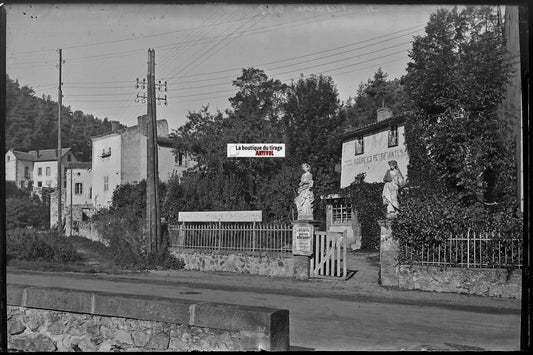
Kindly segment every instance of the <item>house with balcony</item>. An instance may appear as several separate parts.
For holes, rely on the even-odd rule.
[[[405,118],[401,116],[394,116],[391,109],[384,107],[377,110],[377,118],[375,122],[355,128],[345,133],[342,138],[341,175],[340,188],[346,188],[356,181],[359,177],[364,176],[364,182],[372,183],[377,182],[383,182],[383,177],[389,168],[388,161],[396,160],[403,175],[407,178],[407,168],[409,161],[405,141]],[[338,195],[331,195],[326,198],[326,224],[327,230],[336,231],[347,231],[348,245],[353,249],[360,249],[362,236],[359,222],[357,217],[357,213],[350,204]]]
[[[11,149],[6,153],[5,163],[6,181],[14,181],[19,188],[27,188],[32,190],[36,194],[42,197],[42,188],[53,190],[57,188],[57,176],[58,170],[57,166],[58,160],[58,149],[46,149],[34,150],[27,152],[22,152]],[[71,151],[71,148],[61,148],[61,160],[63,177],[65,177],[66,171],[65,164],[72,162],[78,162],[79,160],[75,153]],[[66,182],[63,180],[63,187],[66,187]]]
[[[148,121],[147,117],[141,115],[138,119],[138,125],[114,130],[110,133],[91,138],[92,144],[92,199],[94,207],[98,209],[110,206],[114,189],[121,184],[132,183],[137,183],[146,178],[147,174],[147,143]],[[157,135],[159,179],[166,183],[172,176],[182,174],[186,169],[194,165],[194,161],[187,156],[182,154],[175,156],[172,152],[173,148],[172,142],[169,138],[169,128],[166,120],[157,120]]]
[[[5,155],[5,171],[6,181],[11,181],[15,183],[18,188],[31,190],[33,186],[33,175],[34,157],[31,153],[18,151],[9,148]]]

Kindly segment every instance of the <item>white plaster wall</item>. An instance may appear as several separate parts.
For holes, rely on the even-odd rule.
[[[92,200],[90,195],[91,185],[91,169],[68,169],[67,174],[66,204],[73,205],[92,204]],[[78,196],[75,192],[75,188],[77,182],[82,184],[82,194]]]
[[[33,175],[34,187],[38,187],[38,181],[42,182],[42,187],[46,187],[57,188],[57,161],[44,161],[42,162],[35,162],[34,164]],[[46,175],[46,168],[50,168],[50,175]],[[39,168],[42,168],[42,174],[40,177],[38,174]]]
[[[385,174],[389,167],[388,160],[397,160],[399,168],[406,179],[407,177],[407,166],[409,160],[405,144],[404,130],[404,126],[398,126],[398,146],[388,148],[388,136],[389,128],[387,127],[377,132],[367,134],[363,136],[364,144],[364,153],[359,155],[355,155],[355,138],[343,143],[342,152],[341,179],[341,188],[349,186],[354,180],[357,175],[364,172],[366,173],[365,182],[382,182]]]
[[[95,208],[109,207],[112,200],[112,195],[115,187],[121,184],[121,136],[118,134],[113,134],[102,137],[94,138],[92,146],[92,182],[93,196],[92,198]],[[104,192],[104,177],[109,176],[108,190]],[[102,158],[101,156],[104,149],[107,152],[111,147],[111,156]]]
[[[14,183],[17,179],[17,162],[14,154],[10,151],[8,151],[5,155],[5,177],[6,181],[14,181]]]

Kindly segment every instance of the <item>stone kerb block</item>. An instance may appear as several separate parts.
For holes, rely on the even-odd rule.
[[[387,218],[387,219],[378,221],[381,229],[380,244],[380,258],[379,279],[381,286],[394,287],[399,287],[399,261],[398,257],[399,251],[399,243],[393,238],[391,224],[393,219]]]
[[[31,287],[20,285],[9,285],[7,289],[7,305],[65,312],[151,321],[239,332],[244,346],[248,349],[279,350],[289,350],[289,311],[264,307],[257,307],[233,304],[202,302],[192,300],[98,292],[53,288]]]

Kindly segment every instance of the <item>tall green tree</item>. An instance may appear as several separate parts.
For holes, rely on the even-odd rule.
[[[505,123],[498,120],[497,107],[504,97],[505,87],[511,74],[509,64],[506,59],[500,18],[495,8],[484,6],[472,6],[464,9],[440,10],[432,14],[426,28],[426,34],[415,38],[404,82],[408,93],[416,106],[416,111],[408,119],[406,125],[406,141],[410,159],[409,166],[409,185],[416,188],[416,193],[411,192],[403,199],[404,213],[398,220],[400,234],[431,229],[426,235],[439,234],[437,228],[443,231],[465,228],[470,225],[486,226],[495,221],[514,220],[513,209],[515,205],[514,180],[515,163],[512,152],[512,143],[505,140]],[[441,221],[428,226],[426,222],[435,219]]]
[[[377,117],[377,109],[383,106],[391,108],[394,116],[400,116],[412,109],[412,102],[409,98],[400,79],[387,80],[388,74],[384,72],[379,67],[372,79],[368,79],[367,83],[361,83],[354,98],[349,99],[344,109],[346,112],[346,120],[347,128],[353,128],[375,122]]]
[[[12,148],[16,150],[25,151],[40,149],[48,149],[57,148],[57,120],[58,104],[52,100],[50,96],[36,97],[33,88],[26,86],[20,86],[18,81],[14,81],[6,76],[6,120],[5,124],[6,134],[6,149]],[[78,110],[73,113],[71,107],[63,106],[61,120],[62,146],[71,148],[82,161],[91,161],[91,154],[90,137],[111,131],[111,123],[106,117],[102,120]]]

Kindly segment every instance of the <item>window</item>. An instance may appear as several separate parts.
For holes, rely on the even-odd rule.
[[[7,156],[7,161],[10,161],[10,156]]]
[[[71,156],[69,153],[67,156],[67,161],[70,162],[71,160]]]
[[[388,137],[388,147],[393,147],[398,145],[398,129],[397,125],[391,126]]]
[[[357,136],[355,140],[355,155],[363,154],[364,152],[364,145],[363,136]]]
[[[83,187],[82,183],[75,183],[75,194],[78,195],[82,195],[83,191]]]
[[[104,176],[104,191],[108,191],[109,187],[109,178],[108,176]]]
[[[24,169],[24,175],[25,179],[30,179],[30,176],[29,167],[26,166]]]
[[[51,174],[51,168],[50,167],[46,167],[46,176],[50,176]]]
[[[351,204],[345,202],[341,200],[341,201],[336,200],[333,204],[332,207],[332,223],[343,223],[351,221],[352,217],[351,215],[352,211],[352,209]]]
[[[111,154],[111,147],[108,147],[108,151],[106,153],[105,147],[102,151],[101,157],[103,158],[105,157],[109,157]]]
[[[42,169],[40,166],[38,169],[38,176],[42,176]]]
[[[89,193],[89,199],[92,199],[92,188],[91,186]]]
[[[183,153],[179,152],[175,158],[175,162],[179,165],[177,166],[182,166],[183,164]]]
[[[38,181],[37,184],[38,187],[42,187],[42,181]]]

